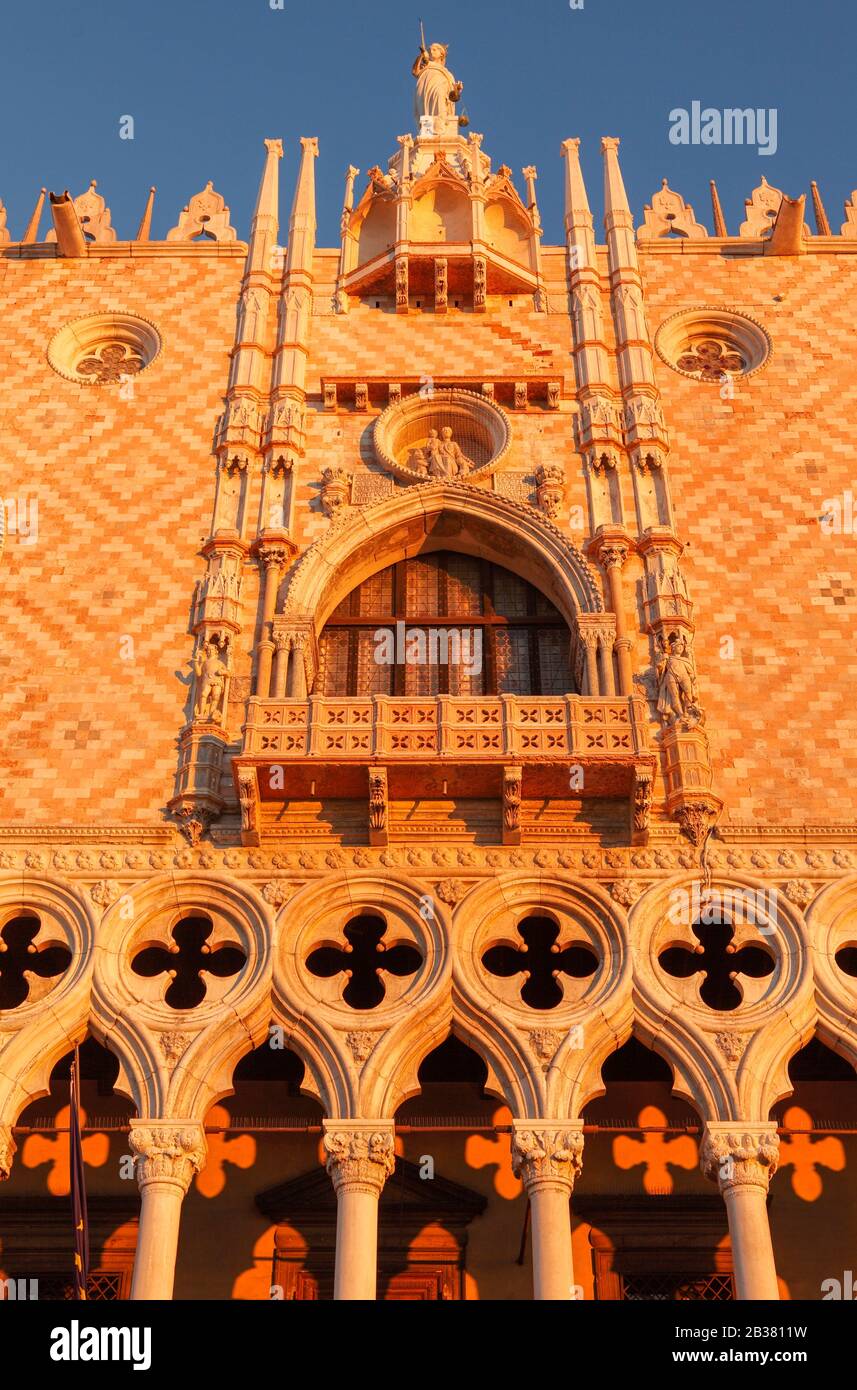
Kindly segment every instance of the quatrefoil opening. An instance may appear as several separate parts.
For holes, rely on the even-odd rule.
[[[774,961],[765,949],[755,945],[736,946],[734,942],[735,927],[726,919],[712,924],[695,922],[690,928],[698,943],[693,949],[678,945],[668,947],[658,957],[661,968],[675,979],[686,979],[700,972],[704,977],[698,988],[701,1001],[711,1009],[721,1012],[733,1011],[743,1003],[743,994],[735,980],[742,974],[752,979],[766,978],[774,972]]]
[[[517,925],[517,931],[524,943],[523,948],[508,942],[494,945],[482,954],[482,965],[488,973],[500,978],[508,978],[520,975],[524,977],[520,990],[521,1000],[530,1008],[541,1011],[553,1009],[563,1001],[564,992],[559,980],[561,973],[576,979],[586,979],[595,974],[599,965],[598,957],[589,945],[574,942],[561,949],[557,943],[561,928],[552,920],[546,917],[530,916]]]
[[[22,914],[9,920],[0,931],[0,1010],[12,1010],[28,1002],[33,1003],[51,990],[59,977],[67,971],[72,959],[72,953],[67,946],[53,942],[36,945],[35,940],[42,926],[40,919],[32,914]]]
[[[161,945],[147,946],[136,954],[131,963],[132,970],[141,977],[151,978],[168,973],[172,978],[164,996],[166,1004],[177,1011],[199,1006],[206,998],[208,986],[203,976],[208,974],[218,979],[226,979],[236,975],[242,970],[247,960],[246,953],[236,945],[228,943],[209,945],[208,940],[214,929],[211,920],[201,916],[190,916],[180,920],[172,929],[173,944],[168,947]]]
[[[423,958],[416,948],[405,943],[388,946],[382,940],[387,931],[387,923],[381,918],[368,914],[361,914],[346,924],[343,931],[346,943],[344,947],[327,945],[316,948],[307,956],[306,967],[316,978],[329,979],[344,973],[348,979],[341,997],[349,1007],[356,1010],[374,1009],[384,1001],[388,989],[382,978],[383,972],[402,978],[414,975],[422,964]]]

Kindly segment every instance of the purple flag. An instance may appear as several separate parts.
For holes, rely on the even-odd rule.
[[[80,1075],[78,1046],[75,1047],[70,1076],[70,1113],[69,1128],[71,1197],[74,1228],[74,1297],[85,1301],[89,1266],[89,1239],[80,1116]]]

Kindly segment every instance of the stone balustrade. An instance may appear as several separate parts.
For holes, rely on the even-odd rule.
[[[313,696],[306,701],[250,699],[245,727],[243,755],[281,760],[313,758],[362,762],[369,758],[477,760],[510,759],[525,761],[633,758],[649,749],[646,703],[639,697],[596,698],[573,695],[552,697],[458,697],[441,695],[429,697],[386,697],[348,698]]]

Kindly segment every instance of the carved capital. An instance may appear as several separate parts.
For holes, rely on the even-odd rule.
[[[680,806],[675,815],[682,833],[696,849],[700,847],[715,824],[719,815],[720,805],[701,801],[696,801]]]
[[[368,1191],[379,1197],[387,1178],[395,1171],[394,1129],[391,1123],[385,1121],[367,1122],[344,1122],[340,1125],[325,1120],[323,1142],[326,1155],[326,1169],[338,1194],[341,1189]]]
[[[287,564],[289,557],[288,549],[282,545],[260,542],[259,547],[259,560],[266,573],[269,569],[281,569]]]
[[[628,553],[628,545],[612,542],[601,546],[599,554],[599,558],[602,565],[607,571],[613,568],[623,569]]]
[[[153,1182],[176,1184],[186,1192],[194,1175],[205,1165],[207,1148],[203,1126],[195,1122],[174,1121],[161,1124],[132,1120],[129,1139],[135,1162],[138,1183],[141,1189]]]
[[[0,1125],[0,1181],[7,1179],[10,1175],[13,1159],[17,1146],[12,1134],[12,1125]]]
[[[707,1123],[700,1149],[700,1167],[705,1177],[717,1182],[722,1195],[741,1187],[757,1187],[767,1192],[770,1179],[777,1170],[779,1154],[779,1140],[775,1127],[769,1124]]]
[[[577,1121],[563,1125],[552,1122],[514,1121],[513,1126],[512,1149],[512,1164],[514,1173],[522,1180],[526,1188],[545,1182],[561,1182],[567,1184],[570,1190],[581,1171],[584,1140],[582,1124]]]

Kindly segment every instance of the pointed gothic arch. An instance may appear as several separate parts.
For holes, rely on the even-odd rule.
[[[400,490],[373,507],[351,509],[303,554],[291,573],[281,613],[293,623],[313,626],[316,636],[335,607],[354,587],[391,563],[418,553],[444,549],[479,555],[509,569],[537,587],[559,609],[574,636],[578,636],[580,615],[604,613],[599,583],[586,558],[540,512],[482,488],[455,482],[433,482]]]

